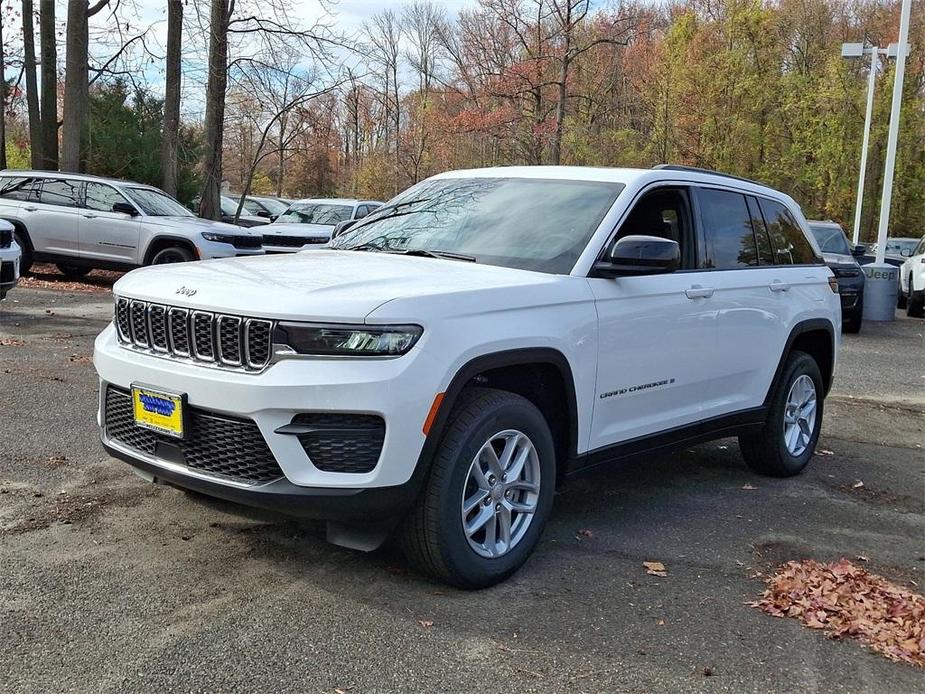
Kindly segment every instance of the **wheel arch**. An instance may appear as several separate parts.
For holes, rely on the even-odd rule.
[[[2,219],[8,222],[14,226],[14,230],[22,233],[25,240],[28,244],[28,251],[34,252],[34,245],[26,225],[20,220],[14,218],[4,217]]]
[[[561,479],[570,461],[577,457],[578,435],[578,405],[571,365],[563,353],[553,348],[523,348],[490,353],[475,357],[458,369],[444,392],[436,414],[429,428],[425,442],[417,462],[416,472],[423,475],[439,444],[455,405],[464,389],[470,385],[494,388],[522,395],[535,404],[547,420],[556,443],[557,475]]]
[[[793,328],[788,337],[783,350],[775,373],[764,400],[764,406],[768,406],[778,384],[790,353],[795,350],[803,351],[811,355],[816,361],[822,374],[826,396],[830,390],[834,375],[836,337],[835,332],[835,326],[827,319],[818,318],[800,321]]]
[[[182,237],[166,235],[153,237],[148,244],[142,261],[142,265],[146,266],[150,264],[155,254],[168,247],[179,246],[183,247],[190,251],[196,259],[200,259],[200,253],[196,246],[190,239]]]

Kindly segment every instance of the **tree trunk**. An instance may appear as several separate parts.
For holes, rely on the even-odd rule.
[[[33,169],[40,169],[43,163],[42,148],[42,133],[40,119],[36,64],[34,32],[34,13],[32,0],[23,0],[22,5],[23,36],[24,50],[24,63],[23,67],[25,76],[31,159],[31,165]]]
[[[6,142],[6,132],[5,121],[7,102],[7,86],[5,78],[5,69],[2,15],[0,15],[0,169],[7,169]]]
[[[199,211],[201,217],[218,220],[221,216],[220,201],[220,193],[222,178],[222,148],[225,100],[227,84],[228,55],[227,34],[230,16],[233,5],[229,0],[211,0],[210,23],[210,37],[208,63],[208,78],[206,92],[206,107],[204,131],[203,187]]]
[[[183,9],[182,0],[168,0],[168,19],[164,116],[161,152],[162,180],[162,189],[170,195],[176,197],[178,190],[178,164],[181,72],[181,38]]]
[[[89,98],[88,91],[88,8],[86,0],[70,0],[68,4],[66,38],[65,79],[63,106],[63,121],[60,170],[79,173],[86,142],[85,132]]]
[[[42,168],[48,170],[58,170],[58,142],[57,131],[58,125],[57,102],[57,67],[55,9],[55,0],[40,0],[40,39],[41,61],[41,116]]]

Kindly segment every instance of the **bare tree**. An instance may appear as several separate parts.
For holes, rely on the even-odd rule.
[[[55,0],[40,0],[40,39],[41,61],[41,131],[42,169],[58,170],[58,138],[57,133],[58,125],[57,102],[57,63],[55,9]]]
[[[373,16],[371,20],[364,25],[364,32],[369,43],[369,52],[375,65],[375,69],[382,75],[382,98],[384,114],[384,137],[386,150],[390,149],[391,144],[394,148],[395,175],[394,192],[399,190],[397,175],[400,164],[400,147],[399,142],[401,123],[399,71],[399,65],[401,53],[401,29],[399,17],[392,10],[386,10]]]
[[[43,166],[42,145],[42,132],[40,120],[39,97],[37,82],[34,30],[34,10],[32,0],[22,0],[23,41],[24,47],[24,62],[23,67],[26,85],[26,95],[29,131],[31,147],[31,166],[35,169],[39,169]]]
[[[66,38],[65,79],[61,163],[61,170],[74,172],[81,171],[86,149],[86,129],[89,106],[89,19],[105,8],[109,4],[109,0],[99,0],[90,7],[87,0],[69,0],[68,5]]]
[[[7,84],[5,76],[5,70],[6,66],[4,52],[5,48],[3,38],[3,17],[0,12],[0,169],[7,169],[6,144],[6,130],[5,119],[7,108]]]
[[[183,10],[182,0],[168,0],[167,7],[168,19],[164,119],[161,150],[162,186],[167,193],[173,196],[177,196],[178,178],[179,127],[180,123],[181,41]]]

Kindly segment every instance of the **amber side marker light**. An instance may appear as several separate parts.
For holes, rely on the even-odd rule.
[[[838,294],[839,290],[837,279],[833,276],[828,277],[828,283],[832,292]]]
[[[425,436],[429,435],[429,432],[434,422],[445,395],[445,392],[441,392],[436,395],[434,399],[431,407],[423,425],[422,430]]]

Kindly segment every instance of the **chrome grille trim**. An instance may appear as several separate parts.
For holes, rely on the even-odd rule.
[[[270,363],[273,352],[272,338],[275,322],[271,320],[208,312],[133,299],[117,297],[115,301],[114,320],[117,336],[122,347],[164,358],[218,368],[249,372],[263,371]]]

